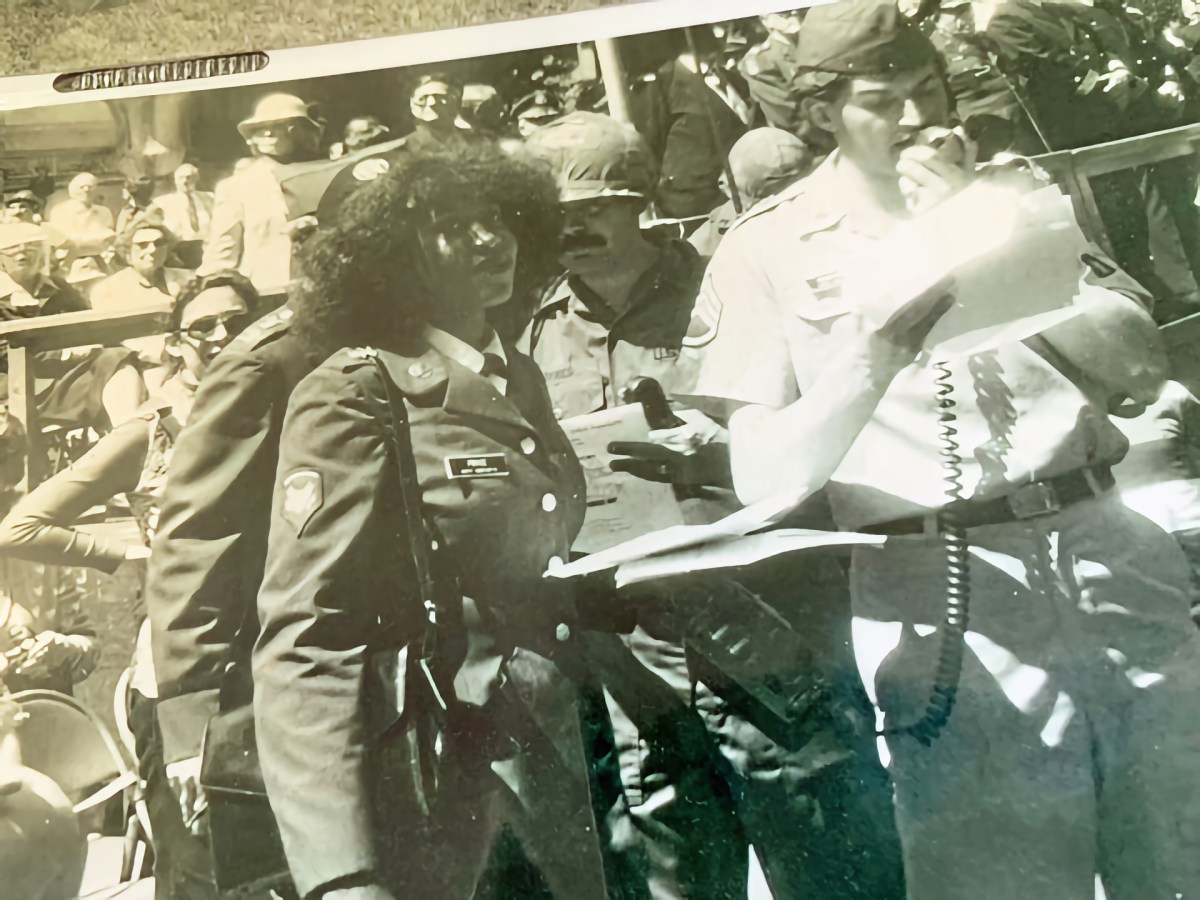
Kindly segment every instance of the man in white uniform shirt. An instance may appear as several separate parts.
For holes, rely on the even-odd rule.
[[[855,655],[865,684],[886,722],[909,898],[1092,900],[1097,872],[1111,900],[1192,897],[1200,884],[1200,638],[1187,612],[1188,566],[1171,537],[1121,504],[1110,472],[1128,445],[1106,414],[1116,398],[1154,401],[1163,380],[1163,358],[1143,291],[1084,239],[1072,222],[1047,239],[1065,247],[1055,274],[1072,273],[1063,300],[1081,313],[1031,338],[952,358],[947,365],[962,500],[948,501],[950,461],[937,401],[938,372],[920,348],[949,305],[945,283],[919,294],[879,326],[851,286],[880,241],[921,208],[933,208],[972,181],[971,147],[950,132],[952,110],[935,50],[890,4],[840,3],[811,10],[799,32],[797,63],[806,119],[837,142],[837,150],[813,174],[751,212],[730,230],[712,261],[696,311],[705,326],[697,402],[729,417],[733,479],[742,501],[804,495],[826,486],[839,527],[888,535],[886,547],[855,550],[851,576]],[[948,606],[948,507],[965,531],[969,623],[960,678],[939,651]],[[1016,258],[999,279],[1012,302],[1047,292],[1046,276]],[[948,137],[939,147],[920,140],[936,126]],[[916,273],[892,271],[896,283]]]

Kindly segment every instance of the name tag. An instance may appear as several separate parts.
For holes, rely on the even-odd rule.
[[[445,463],[447,474],[450,479],[486,478],[493,477],[508,477],[510,473],[509,464],[504,454],[488,454],[476,456],[450,457],[445,458]]]

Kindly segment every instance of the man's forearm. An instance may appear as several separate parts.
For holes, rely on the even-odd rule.
[[[741,502],[749,504],[783,492],[791,492],[801,499],[824,487],[872,416],[899,368],[873,362],[865,344],[861,347],[851,347],[833,359],[817,382],[798,400],[780,410],[756,405],[737,411],[730,420],[732,474],[735,489]]]

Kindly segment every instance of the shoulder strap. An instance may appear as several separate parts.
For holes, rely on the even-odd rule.
[[[430,557],[431,539],[422,510],[419,482],[412,446],[406,405],[403,398],[396,391],[386,367],[376,353],[371,353],[370,357],[381,379],[390,419],[390,434],[398,470],[400,488],[408,535],[408,547],[420,598],[426,617],[420,664],[440,706],[445,709],[446,705],[438,689],[429,666],[437,648],[438,615],[435,588]]]

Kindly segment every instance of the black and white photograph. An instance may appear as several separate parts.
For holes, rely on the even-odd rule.
[[[1200,354],[1200,11],[1190,0],[845,0],[797,9],[774,3],[648,0],[562,16],[282,53],[255,74],[68,93],[0,87],[0,898],[30,900],[1183,900],[1200,894]]]

